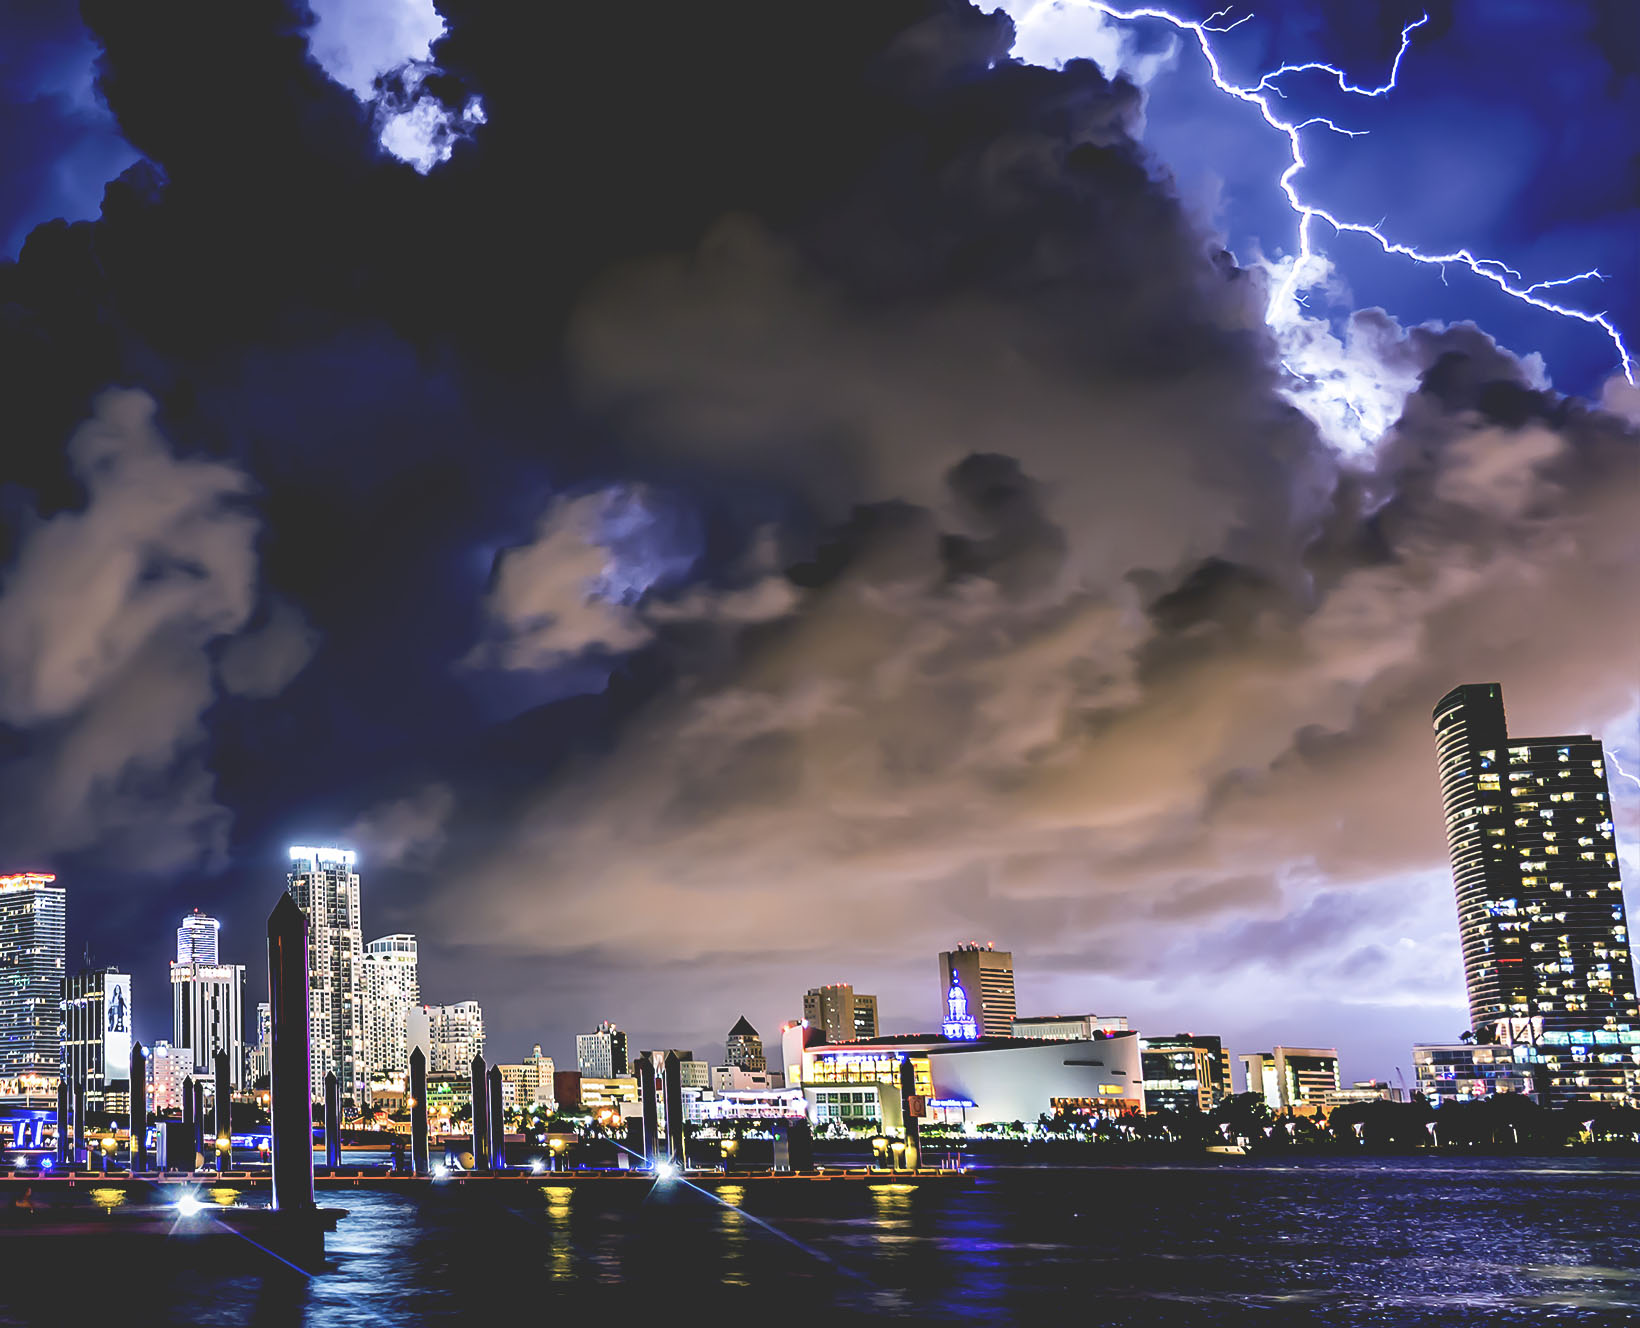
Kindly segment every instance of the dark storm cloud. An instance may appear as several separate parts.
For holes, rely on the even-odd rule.
[[[1141,98],[1084,62],[1058,72],[1013,65],[1009,24],[956,4],[885,0],[797,13],[767,4],[500,7],[451,1],[424,94],[456,112],[481,96],[488,122],[425,178],[378,148],[372,111],[308,59],[304,12],[272,2],[148,6],[87,3],[109,106],[146,161],[111,186],[98,223],[42,227],[0,279],[0,351],[18,371],[5,476],[50,523],[96,514],[62,442],[107,384],[140,387],[158,403],[168,504],[186,500],[196,465],[228,487],[234,595],[212,616],[188,599],[145,634],[122,633],[129,586],[106,615],[120,665],[75,705],[45,711],[27,659],[0,678],[19,725],[98,721],[75,778],[123,799],[73,843],[119,853],[125,825],[174,820],[196,863],[229,854],[220,894],[232,931],[249,935],[277,881],[276,845],[350,832],[367,856],[366,928],[422,933],[429,995],[494,1001],[501,1048],[612,1013],[643,1043],[708,1042],[744,1007],[762,1027],[790,1014],[804,984],[845,978],[879,990],[897,1027],[931,1014],[932,978],[912,959],[972,933],[1015,947],[1027,1004],[1178,1006],[1152,977],[1213,953],[1215,980],[1189,992],[1207,1010],[1226,975],[1260,974],[1238,1017],[1254,1020],[1300,999],[1456,1001],[1455,954],[1428,764],[1427,706],[1454,681],[1502,676],[1513,708],[1555,727],[1606,720],[1631,696],[1632,620],[1597,608],[1631,594],[1634,433],[1615,416],[1564,403],[1474,329],[1411,329],[1368,315],[1332,347],[1339,371],[1380,375],[1403,423],[1375,457],[1341,460],[1279,395],[1259,278],[1237,270],[1191,220],[1133,136]],[[493,989],[493,974],[542,972],[543,1007]],[[36,547],[15,530],[3,612]],[[1556,635],[1596,622],[1587,656],[1563,659]],[[1317,951],[1272,977],[1270,959]]]

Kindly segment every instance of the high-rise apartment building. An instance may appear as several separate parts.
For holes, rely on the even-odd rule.
[[[602,1020],[594,1033],[576,1036],[577,1069],[581,1075],[597,1078],[623,1077],[630,1073],[626,1035],[611,1022]]]
[[[1016,1013],[1013,962],[1011,952],[995,950],[992,946],[969,942],[939,956],[939,1009],[945,1010],[953,980],[968,995],[970,1015],[974,1017],[980,1038],[1011,1037]]]
[[[66,893],[50,873],[20,873],[0,877],[0,1077],[31,1075],[58,1076],[62,1051],[59,1034],[66,942]]]
[[[1336,1049],[1275,1046],[1271,1052],[1240,1055],[1244,1068],[1246,1091],[1261,1093],[1272,1110],[1282,1112],[1314,1107],[1330,1094],[1337,1094],[1341,1089]]]
[[[87,970],[65,975],[61,984],[60,1008],[62,1029],[61,1064],[70,1085],[84,1084],[87,1110],[112,1111],[129,1106],[129,1081],[132,1038],[131,984],[128,976],[112,968]]]
[[[760,1036],[745,1016],[741,1016],[727,1036],[725,1058],[728,1066],[756,1073],[766,1072],[766,1059]]]
[[[1509,734],[1499,684],[1460,685],[1443,697],[1433,712],[1438,766],[1455,887],[1472,1029],[1482,1045],[1510,1048],[1513,1060],[1530,1068],[1540,1098],[1553,1104],[1640,1102],[1640,1015],[1617,854],[1603,746],[1589,734],[1518,738]]]
[[[173,1047],[170,1042],[162,1039],[155,1041],[149,1049],[147,1072],[150,1110],[160,1115],[183,1110],[183,1089],[186,1078],[192,1074],[194,1069],[191,1052]]]
[[[448,1005],[412,1007],[407,1013],[406,1025],[409,1048],[422,1047],[429,1075],[464,1076],[470,1074],[472,1058],[483,1053],[485,1046],[483,1011],[477,1001],[466,1001]]]
[[[876,996],[856,993],[849,983],[837,983],[810,989],[804,996],[804,1018],[811,1027],[819,1029],[826,1042],[834,1044],[878,1038],[879,1034],[878,1001]]]
[[[173,1019],[171,1040],[174,1053],[192,1055],[194,1071],[213,1075],[217,1051],[228,1054],[231,1085],[236,1089],[243,1087],[246,1067],[243,1028],[244,965],[232,964],[173,963],[170,967]]]
[[[214,965],[219,962],[219,920],[203,914],[196,908],[183,921],[177,932],[177,944],[176,963],[181,964],[196,963]]]
[[[1141,1038],[1140,1046],[1146,1111],[1171,1110],[1210,1110],[1232,1092],[1230,1058],[1219,1037],[1182,1033],[1170,1036]]]
[[[309,921],[310,1065],[311,1089],[316,1099],[323,1097],[325,1073],[335,1071],[343,1098],[362,1104],[367,1095],[362,988],[363,948],[360,915],[360,877],[354,869],[356,854],[348,849],[296,846],[289,848],[288,890]]]
[[[364,1038],[367,1078],[403,1081],[408,1074],[409,1047],[407,1018],[410,1008],[420,1004],[417,941],[412,934],[396,934],[370,941],[364,949],[363,966]]]

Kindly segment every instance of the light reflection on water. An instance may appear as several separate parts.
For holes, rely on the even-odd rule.
[[[1640,1323],[1640,1194],[1632,1169],[1502,1161],[1440,1166],[1144,1167],[980,1173],[973,1186],[735,1184],[707,1197],[679,1185],[448,1187],[412,1194],[360,1189],[320,1194],[321,1202],[349,1210],[327,1244],[331,1270],[309,1282],[253,1261],[229,1271],[207,1263],[167,1275],[151,1272],[152,1249],[131,1258],[154,1321],[292,1325],[459,1324],[541,1317],[591,1321],[631,1315],[654,1296],[695,1316],[774,1318],[785,1324],[878,1318],[931,1322],[1247,1325],[1506,1325]],[[51,1322],[52,1301],[13,1306],[0,1290],[0,1322]],[[90,1201],[112,1207],[127,1201],[122,1189],[92,1189]],[[82,1276],[86,1253],[76,1249],[63,1275]],[[209,1199],[232,1202],[231,1187],[216,1187]]]

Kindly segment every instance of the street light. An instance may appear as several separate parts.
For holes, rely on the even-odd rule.
[[[108,1136],[101,1141],[102,1153],[102,1168],[104,1175],[108,1172],[112,1155],[116,1147],[116,1141],[114,1137]]]
[[[903,1169],[903,1162],[907,1144],[902,1140],[894,1140],[890,1146],[893,1156],[893,1169],[898,1170]]]

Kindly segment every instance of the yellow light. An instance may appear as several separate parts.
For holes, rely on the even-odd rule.
[[[112,1152],[116,1146],[116,1140],[112,1137],[105,1137],[102,1141],[102,1146],[105,1151]]]

